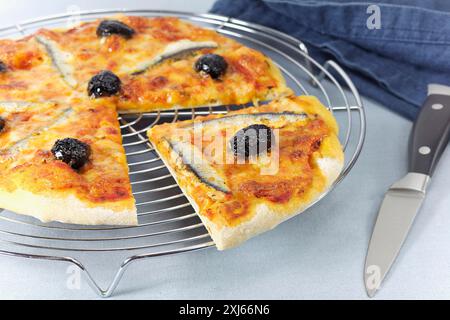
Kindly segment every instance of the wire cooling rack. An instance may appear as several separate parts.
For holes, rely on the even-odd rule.
[[[101,297],[108,297],[113,294],[124,273],[131,264],[145,259],[194,251],[214,247],[208,233],[147,139],[146,132],[152,126],[168,121],[173,122],[211,113],[225,113],[241,106],[222,107],[167,111],[120,116],[123,141],[127,154],[134,196],[137,202],[139,225],[135,227],[92,227],[68,225],[57,223],[44,224],[32,218],[5,211],[0,211],[0,254],[18,257],[68,263],[79,268],[94,291]],[[343,172],[331,189],[349,173],[361,152],[365,135],[365,114],[359,94],[348,75],[334,61],[327,61],[322,65],[309,56],[306,46],[294,38],[270,28],[218,15],[146,10],[103,10],[53,16],[25,22],[0,30],[0,37],[20,37],[43,27],[49,28],[67,25],[68,21],[85,21],[119,13],[144,16],[176,16],[207,28],[213,29],[250,47],[256,48],[272,58],[282,71],[289,85],[298,94],[315,94],[335,115],[341,127],[340,140],[345,150],[346,160]],[[105,290],[101,287],[77,256],[81,255],[83,259],[93,259],[100,254],[108,255],[118,252],[124,253],[125,257],[110,285]]]

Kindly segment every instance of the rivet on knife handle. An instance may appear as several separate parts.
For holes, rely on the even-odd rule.
[[[413,128],[410,145],[410,167],[409,172],[413,172],[425,174],[431,176],[444,150],[448,143],[450,136],[450,87],[438,86],[440,90],[436,95],[431,89],[435,87],[430,86],[430,94],[424,104]]]

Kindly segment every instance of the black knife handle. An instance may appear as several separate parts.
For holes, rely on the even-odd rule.
[[[415,122],[412,133],[410,143],[410,172],[422,173],[431,176],[440,158],[448,143],[450,136],[450,95],[431,94],[426,100]]]

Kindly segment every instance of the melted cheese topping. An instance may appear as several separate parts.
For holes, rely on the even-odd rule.
[[[70,87],[64,81],[59,73],[55,68],[50,57],[43,46],[37,42],[35,38],[31,37],[17,41],[7,40],[0,40],[0,61],[3,61],[7,66],[8,70],[4,73],[0,73],[0,102],[11,101],[22,101],[37,102],[53,100],[64,100],[72,94]]]
[[[47,127],[55,123],[70,112],[71,108],[65,105],[54,103],[53,102],[41,103],[0,102],[0,114],[5,121],[6,126],[2,131],[0,135],[0,153],[7,153],[11,151],[10,149],[14,148],[21,144],[24,144],[28,138],[29,138],[39,130]]]
[[[248,103],[257,100],[265,100],[290,93],[278,68],[264,55],[242,45],[211,30],[201,28],[175,18],[168,17],[160,18],[151,18],[119,16],[113,18],[123,22],[133,28],[137,33],[129,40],[117,35],[99,39],[95,33],[100,21],[86,23],[69,30],[40,30],[37,35],[41,41],[48,44],[58,54],[53,56],[69,84],[78,83],[78,89],[83,95],[90,79],[101,70],[109,70],[118,75],[124,84],[119,98],[118,109],[122,112],[140,112],[158,109],[183,108],[208,105]],[[214,53],[224,56],[229,65],[227,73],[219,80],[213,80],[208,76],[198,74],[194,69],[195,62],[201,55],[207,53]],[[66,67],[69,60],[71,68]]]

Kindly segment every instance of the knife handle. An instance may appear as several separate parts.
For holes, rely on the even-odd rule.
[[[410,168],[409,172],[413,172],[425,174],[431,176],[440,158],[448,143],[450,136],[450,95],[432,94],[426,100],[415,122],[412,133],[410,143]]]

